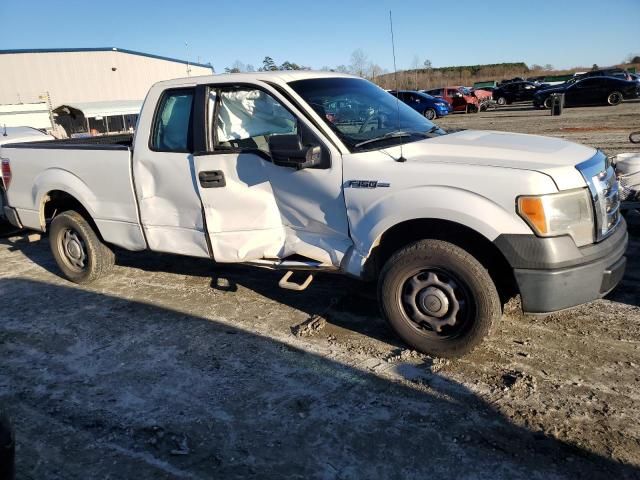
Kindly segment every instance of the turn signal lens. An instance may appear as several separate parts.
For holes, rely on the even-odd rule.
[[[541,197],[520,197],[518,200],[518,211],[535,229],[540,234],[544,234],[548,233],[547,224],[543,203]]]

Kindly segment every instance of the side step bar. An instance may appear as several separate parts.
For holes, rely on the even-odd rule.
[[[281,279],[278,284],[280,288],[292,290],[297,291],[302,291],[306,289],[310,285],[313,280],[313,274],[308,274],[307,278],[300,284],[288,280],[294,273],[292,270],[288,270]]]
[[[281,279],[278,284],[280,288],[297,291],[303,291],[313,282],[313,273],[309,273],[305,280],[301,284],[290,280],[295,271],[320,272],[334,272],[339,269],[332,265],[328,265],[312,260],[268,260],[257,260],[246,263],[250,265],[258,266],[275,270],[287,270]]]

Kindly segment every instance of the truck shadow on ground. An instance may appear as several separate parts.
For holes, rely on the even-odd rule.
[[[453,478],[473,476],[479,478],[639,478],[639,470],[512,423],[494,407],[463,386],[435,372],[427,362],[421,367],[424,374],[412,383],[392,381],[209,318],[72,287],[16,278],[0,279],[4,315],[0,323],[0,401],[4,403],[17,429],[17,466],[19,478],[337,478]]]
[[[376,284],[359,281],[348,277],[332,274],[319,274],[307,290],[300,292],[282,289],[277,285],[284,272],[233,264],[219,264],[203,259],[150,252],[132,252],[117,250],[117,265],[144,271],[210,278],[210,288],[234,295],[241,286],[269,299],[303,312],[310,318],[321,316],[331,325],[373,338],[398,349],[406,349],[406,344],[399,340],[380,316],[376,293]],[[640,282],[640,214],[629,219],[630,242],[627,254],[627,268],[623,281],[607,298],[614,301],[640,307],[640,298],[637,294]],[[0,243],[9,243],[13,248],[21,250],[29,259],[58,277],[60,273],[49,250],[47,238],[35,243],[28,243],[25,233],[10,240],[0,238]]]
[[[393,333],[380,316],[377,301],[374,283],[366,283],[343,276],[332,274],[318,274],[308,289],[300,292],[279,288],[278,283],[284,272],[232,264],[217,264],[206,259],[187,257],[149,252],[130,252],[123,250],[116,250],[117,258],[116,263],[120,266],[152,272],[201,277],[211,279],[210,286],[216,290],[233,294],[241,287],[245,288],[274,301],[305,313],[309,317],[320,315],[333,325],[377,339],[398,348],[407,348]],[[19,250],[33,262],[56,276],[62,275],[49,250],[48,240],[46,236],[36,243],[30,243],[27,239],[27,233],[23,232],[9,239],[0,237],[0,243],[10,244],[11,248]]]

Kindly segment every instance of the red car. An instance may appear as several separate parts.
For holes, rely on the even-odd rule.
[[[462,86],[448,86],[450,87],[445,87],[428,90],[422,90],[426,93],[433,96],[442,98],[451,104],[454,112],[477,113],[479,109],[480,102],[473,90]]]

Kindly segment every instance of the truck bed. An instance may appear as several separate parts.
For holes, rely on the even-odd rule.
[[[133,185],[131,135],[115,135],[102,137],[58,140],[3,145],[0,149],[0,156],[9,159],[12,177],[6,196],[8,205],[16,210],[22,226],[40,231],[46,229],[46,218],[50,215],[44,206],[49,198],[65,193],[81,204],[95,222],[103,239],[108,242],[133,250],[139,250],[146,247],[139,222],[135,190]]]

